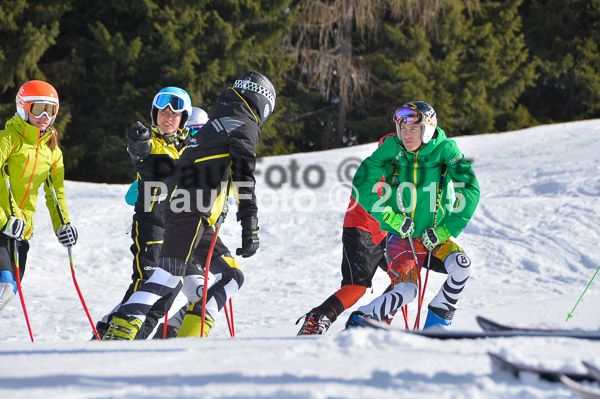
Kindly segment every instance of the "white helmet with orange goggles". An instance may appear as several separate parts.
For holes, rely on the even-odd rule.
[[[59,109],[59,99],[58,94],[55,88],[47,82],[36,80],[31,80],[22,85],[17,94],[16,99],[16,106],[18,115],[26,122],[29,120],[29,115],[38,118],[45,114],[50,120],[51,125],[54,121]]]
[[[393,121],[396,125],[397,134],[401,139],[401,133],[400,128],[403,123],[410,124],[419,124],[422,126],[421,141],[425,146],[433,137],[436,131],[437,123],[436,113],[433,107],[427,103],[422,101],[412,101],[395,110],[393,116]]]

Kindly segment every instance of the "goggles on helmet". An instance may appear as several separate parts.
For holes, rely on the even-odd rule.
[[[393,122],[399,124],[405,123],[410,124],[416,124],[422,122],[424,116],[420,112],[414,109],[406,107],[399,107],[394,113],[393,118]]]
[[[204,125],[194,125],[192,126],[188,126],[189,131],[189,135],[192,136],[196,134]]]
[[[57,114],[58,108],[56,103],[36,101],[38,102],[34,102],[26,103],[27,104],[26,108],[28,113],[32,116],[36,118],[40,118],[44,113],[50,119],[54,118]]]
[[[181,98],[174,94],[168,93],[158,93],[154,100],[154,106],[159,109],[163,109],[169,106],[173,112],[181,112],[185,111],[185,101]]]

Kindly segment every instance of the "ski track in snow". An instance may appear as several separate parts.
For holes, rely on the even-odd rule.
[[[265,158],[258,164],[257,186],[261,247],[255,257],[239,260],[245,274],[245,284],[233,300],[237,339],[230,339],[225,318],[220,314],[209,338],[100,343],[91,341],[91,329],[74,288],[67,252],[55,239],[41,190],[23,286],[24,295],[36,343],[31,345],[19,299],[14,299],[0,314],[0,398],[50,397],[55,398],[260,398],[572,398],[566,387],[535,379],[517,380],[492,368],[485,352],[494,351],[529,364],[585,372],[581,359],[600,365],[600,343],[566,338],[509,338],[466,341],[439,341],[420,337],[365,330],[341,332],[351,309],[343,313],[325,337],[294,337],[300,327],[294,322],[340,287],[341,227],[350,191],[337,177],[348,172],[337,170],[355,158],[362,159],[376,149],[376,143],[343,149]],[[600,119],[542,126],[515,132],[455,138],[466,157],[472,159],[481,188],[481,201],[470,223],[457,240],[473,260],[473,273],[460,301],[452,328],[456,330],[478,330],[474,316],[479,314],[508,323],[530,326],[593,329],[599,328],[600,280],[593,281],[568,324],[564,321],[600,264]],[[123,201],[128,185],[108,185],[67,181],[66,190],[71,220],[79,231],[79,243],[72,249],[77,280],[95,321],[117,305],[130,281],[131,261],[129,228],[133,209]],[[220,236],[233,252],[240,243],[240,230],[233,203]],[[378,270],[373,286],[352,310],[376,297],[387,286],[389,279]],[[445,277],[431,272],[424,303],[431,301]],[[311,189],[304,178],[306,170],[311,185],[323,174],[323,187]],[[277,190],[268,184],[279,181],[287,174],[287,183]],[[414,320],[416,303],[410,305],[409,316]],[[291,162],[299,168],[293,180]]]

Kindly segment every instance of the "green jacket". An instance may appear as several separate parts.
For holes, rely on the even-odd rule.
[[[51,129],[39,138],[39,129],[23,121],[18,115],[6,122],[5,129],[0,131],[0,163],[2,167],[3,180],[0,184],[0,229],[4,226],[9,216],[13,215],[24,219],[26,223],[23,239],[28,240],[33,236],[33,218],[36,208],[39,187],[46,181],[50,172],[65,223],[70,223],[64,196],[64,164],[61,150],[57,147],[53,150],[48,147],[47,142],[51,135]],[[45,183],[46,203],[50,213],[55,232],[62,224],[56,205],[49,186]],[[7,173],[10,179],[12,205],[9,201],[9,194],[6,183]]]
[[[448,139],[443,130],[437,127],[437,136],[416,152],[407,151],[398,136],[391,136],[369,157],[363,161],[356,173],[353,181],[359,204],[380,222],[382,230],[394,233],[393,229],[382,220],[382,209],[387,205],[391,206],[396,213],[403,213],[413,219],[415,226],[414,236],[420,236],[428,228],[433,227],[437,193],[442,171],[443,164],[447,164],[447,176],[442,189],[436,222],[436,228],[445,224],[452,236],[457,237],[467,224],[476,209],[480,196],[479,186],[469,161],[465,160],[455,141]],[[383,175],[388,185],[388,190],[384,190],[384,195],[381,199],[374,187]],[[453,186],[454,198],[451,191]]]

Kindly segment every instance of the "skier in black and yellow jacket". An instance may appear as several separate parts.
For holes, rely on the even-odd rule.
[[[159,298],[177,292],[187,268],[197,247],[202,244],[204,233],[215,223],[225,204],[231,180],[237,189],[239,203],[237,217],[242,226],[242,247],[235,253],[244,257],[253,256],[259,247],[257,211],[254,174],[256,149],[264,122],[273,111],[276,95],[273,85],[265,76],[256,72],[246,72],[235,81],[234,86],[225,90],[209,113],[209,121],[191,140],[177,165],[175,174],[167,180],[168,198],[162,205],[162,215],[165,222],[165,233],[158,266],[151,278],[120,307],[103,340],[133,339],[146,319],[149,311]],[[223,272],[229,273],[228,282],[220,281],[220,288],[215,283],[208,291],[206,301],[206,322],[203,335],[207,335],[214,322],[216,314],[238,289],[243,275],[236,262],[232,262]],[[177,336],[201,336],[201,298],[189,307]]]
[[[153,273],[157,265],[164,234],[164,226],[160,216],[160,201],[165,198],[158,196],[158,185],[164,182],[174,171],[177,163],[190,139],[189,130],[186,125],[192,113],[191,99],[186,91],[177,87],[165,87],[156,94],[151,109],[152,126],[148,128],[138,121],[127,133],[128,139],[127,149],[136,172],[137,196],[135,204],[131,234],[132,240],[131,251],[134,257],[132,281],[120,303],[95,326],[101,336],[105,334],[117,308],[129,298]],[[144,339],[151,334],[159,319],[163,317],[174,301],[174,295],[167,295],[157,302],[150,311],[143,327],[135,338]]]

